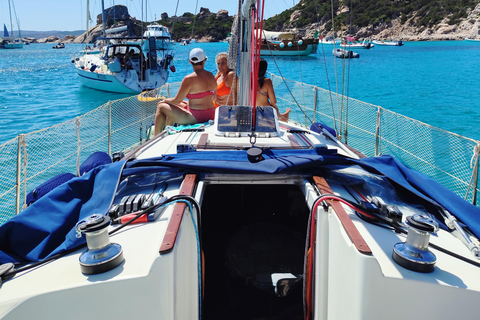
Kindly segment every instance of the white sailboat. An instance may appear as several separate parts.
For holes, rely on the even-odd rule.
[[[11,29],[11,33],[12,37],[9,35],[6,27],[4,24],[4,36],[0,41],[0,48],[9,49],[19,49],[23,48],[23,42],[21,39],[21,33],[20,29],[19,20],[17,19],[15,9],[12,0],[8,0],[9,6],[10,21]],[[13,32],[12,11],[12,6],[13,4],[14,13],[18,28],[19,38],[17,39],[13,39]]]
[[[255,70],[260,34],[252,35],[251,23],[262,9],[249,0],[242,5],[242,17],[233,29],[230,56],[239,56],[240,96],[239,106],[219,106],[213,121],[194,125],[170,127],[151,139],[115,155],[113,163],[95,162],[88,158],[80,175],[58,186],[42,197],[36,188],[37,199],[29,207],[0,227],[0,275],[3,282],[0,288],[0,319],[6,319],[223,319],[306,319],[327,320],[350,319],[432,319],[477,318],[480,295],[480,264],[479,260],[480,208],[467,202],[432,180],[387,155],[367,157],[342,141],[340,135],[313,120],[329,117],[317,109],[332,93],[326,92],[320,100],[321,89],[314,87],[314,103],[298,105],[300,115],[295,122],[279,122],[275,109],[269,106],[255,106],[256,87],[248,78]],[[169,84],[155,92],[111,103],[93,113],[91,126],[97,128],[102,113],[108,122],[108,154],[115,138],[124,140],[130,132],[136,137],[154,113],[158,99],[171,94],[175,86]],[[81,130],[75,130],[74,148],[80,153]],[[363,141],[388,139],[385,135],[362,135]],[[18,180],[28,173],[19,169]],[[411,134],[403,127],[401,138]],[[81,119],[75,119],[76,129],[81,127]],[[133,110],[138,116],[139,121],[133,121]],[[102,130],[102,145],[107,139]]]
[[[121,93],[138,93],[147,90],[151,90],[163,85],[168,81],[169,69],[173,59],[173,46],[170,42],[170,36],[158,36],[147,30],[144,37],[108,37],[100,38],[96,47],[100,51],[92,52],[90,48],[73,57],[72,61],[82,84],[87,87],[99,90]],[[127,26],[108,29],[104,33],[110,35],[114,33],[126,30]]]

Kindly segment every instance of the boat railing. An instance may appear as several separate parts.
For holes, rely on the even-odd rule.
[[[321,88],[271,75],[280,109],[291,108],[290,119],[300,125],[309,128],[312,123],[320,122],[337,130],[337,138],[367,156],[386,154],[392,155],[408,166],[434,179],[447,188],[476,205],[478,166],[478,156],[480,148],[480,142],[437,128],[374,105],[340,95]],[[22,134],[0,146],[0,225],[26,207],[25,202],[27,193],[42,183],[59,174],[67,172],[77,174],[79,166],[92,152],[102,151],[111,155],[147,141],[154,119],[156,104],[160,98],[173,96],[180,86],[180,82],[167,84],[162,87],[142,95],[111,101],[83,115],[57,125],[30,133]]]
[[[478,158],[480,151],[480,141],[464,137],[424,123],[375,105],[364,102],[314,86],[286,79],[272,75],[277,101],[282,111],[288,107],[294,110],[304,110],[290,113],[290,119],[295,121],[304,126],[309,127],[311,123],[320,122],[337,130],[337,138],[367,156],[391,155],[407,166],[420,172],[430,177],[463,198],[476,205],[479,190],[477,185],[478,173]]]

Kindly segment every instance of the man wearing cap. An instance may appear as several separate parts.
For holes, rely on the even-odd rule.
[[[216,90],[217,86],[215,78],[211,72],[204,70],[204,68],[207,57],[202,49],[198,48],[193,48],[189,55],[189,60],[192,65],[194,72],[185,76],[175,97],[166,99],[158,103],[155,118],[155,135],[159,134],[164,128],[168,117],[168,122],[184,125],[204,122],[214,119],[215,111],[213,101],[216,95]],[[184,101],[185,97],[189,101]]]

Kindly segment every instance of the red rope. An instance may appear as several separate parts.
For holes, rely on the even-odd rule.
[[[316,234],[315,230],[316,224],[316,219],[315,219],[318,206],[325,200],[335,200],[340,202],[344,204],[363,215],[371,219],[375,220],[377,219],[373,216],[346,201],[342,198],[334,195],[324,195],[317,199],[312,209],[312,217],[311,221],[309,249],[307,255],[307,271],[306,280],[307,278],[306,287],[306,299],[307,309],[306,320],[311,320],[313,313],[313,304],[314,276],[313,278],[314,269],[313,268],[315,255],[314,254],[314,248],[316,240]]]

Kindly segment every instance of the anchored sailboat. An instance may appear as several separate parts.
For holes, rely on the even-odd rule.
[[[173,59],[173,45],[170,41],[170,35],[160,35],[154,34],[147,30],[144,37],[118,37],[113,34],[127,30],[127,26],[122,26],[103,31],[106,36],[98,39],[100,51],[96,54],[90,50],[83,50],[80,54],[73,57],[72,61],[83,85],[95,89],[112,92],[125,93],[137,93],[147,90],[151,90],[163,85],[168,81],[169,69]]]
[[[4,23],[4,37],[0,39],[0,48],[9,49],[19,49],[23,48],[23,43],[21,39],[21,35],[20,31],[19,20],[17,19],[15,9],[13,5],[15,20],[16,20],[18,27],[19,39],[13,39],[13,29],[12,14],[12,10],[13,0],[9,0],[9,11],[10,17],[11,33],[11,37],[10,37],[7,29]]]

